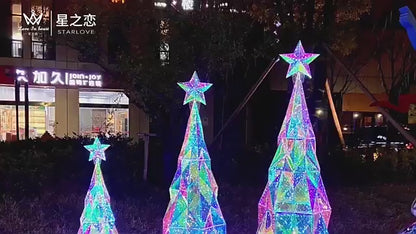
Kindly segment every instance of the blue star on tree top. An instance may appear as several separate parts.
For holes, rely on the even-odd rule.
[[[176,83],[186,92],[185,98],[183,103],[184,105],[190,102],[194,101],[199,102],[205,105],[206,104],[205,99],[204,92],[208,90],[212,85],[211,83],[204,83],[199,81],[199,78],[196,72],[197,71],[195,71],[192,76],[191,80],[187,82],[180,82]]]
[[[309,64],[319,56],[319,54],[307,53],[306,54],[302,45],[301,41],[299,41],[296,47],[294,52],[289,54],[280,54],[281,57],[288,63],[289,63],[289,68],[287,73],[286,78],[288,78],[298,73],[301,73],[305,75],[310,78],[311,78],[311,74],[309,66]]]
[[[89,161],[92,161],[93,159],[94,163],[97,159],[100,160],[106,160],[105,154],[104,151],[111,145],[105,144],[101,144],[100,140],[96,137],[93,144],[84,146],[88,151],[90,151]]]

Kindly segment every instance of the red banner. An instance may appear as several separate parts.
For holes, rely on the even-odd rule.
[[[5,84],[14,84],[14,74],[15,68],[11,66],[0,66],[0,85]]]

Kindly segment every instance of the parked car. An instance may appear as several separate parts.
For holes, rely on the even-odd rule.
[[[367,148],[380,147],[387,147],[399,149],[408,148],[413,146],[395,129],[389,128],[386,126],[378,126],[376,127],[362,127],[355,131],[355,133],[349,135],[346,142],[349,147]],[[407,131],[411,132],[410,128],[406,127]]]

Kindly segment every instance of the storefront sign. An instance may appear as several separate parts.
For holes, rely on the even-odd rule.
[[[95,34],[95,30],[93,29],[96,25],[96,15],[91,14],[89,13],[90,14],[80,15],[76,14],[68,16],[68,14],[57,14],[56,27],[58,28],[57,31],[58,34],[65,34],[63,35],[72,34]],[[70,20],[67,19],[69,18]]]
[[[33,85],[40,85],[63,86],[86,87],[102,87],[102,75],[95,73],[89,73],[73,71],[47,70],[39,69],[32,70],[26,69],[22,69],[18,68],[16,71],[16,77],[17,81],[25,83],[26,82]]]
[[[77,13],[72,14],[62,13],[58,13],[56,16],[56,20],[53,19],[54,16],[47,6],[46,9],[38,12],[32,9],[30,14],[23,13],[22,16],[24,20],[25,25],[20,26],[19,30],[23,32],[44,32],[49,31],[51,36],[53,35],[53,29],[56,28],[57,34],[60,35],[83,35],[87,34],[91,35],[96,33],[95,29],[96,25],[96,15],[91,13],[78,15]],[[44,17],[48,15],[52,17]]]

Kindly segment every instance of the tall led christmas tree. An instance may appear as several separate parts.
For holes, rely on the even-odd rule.
[[[167,210],[163,219],[163,233],[178,234],[186,233],[199,234],[205,234],[226,233],[226,224],[221,211],[217,198],[218,188],[211,169],[211,162],[204,139],[204,135],[198,108],[199,103],[205,104],[204,92],[209,89],[212,84],[200,82],[196,72],[193,75],[189,82],[177,83],[181,88],[185,90],[186,94],[184,104],[190,103],[190,115],[188,121],[185,137],[178,159],[177,170],[170,188],[170,201]]]
[[[316,155],[316,148],[315,137],[307,109],[302,83],[305,76],[311,79],[309,64],[320,55],[305,53],[300,40],[293,54],[281,54],[284,60],[290,64],[287,78],[293,76],[294,85],[291,97],[284,121],[278,137],[278,148],[269,169],[268,181],[258,205],[258,233],[312,233],[317,234],[328,233],[327,227],[330,219],[331,209],[322,180],[320,173],[320,167]]]
[[[101,144],[98,138],[95,138],[94,144],[90,145],[84,147],[90,151],[89,161],[93,161],[95,165],[89,188],[84,203],[84,209],[80,219],[81,224],[77,234],[114,234],[118,233],[115,224],[115,219],[111,209],[110,201],[110,197],[106,188],[100,167],[101,161],[106,159],[104,151],[109,147],[109,145]]]

